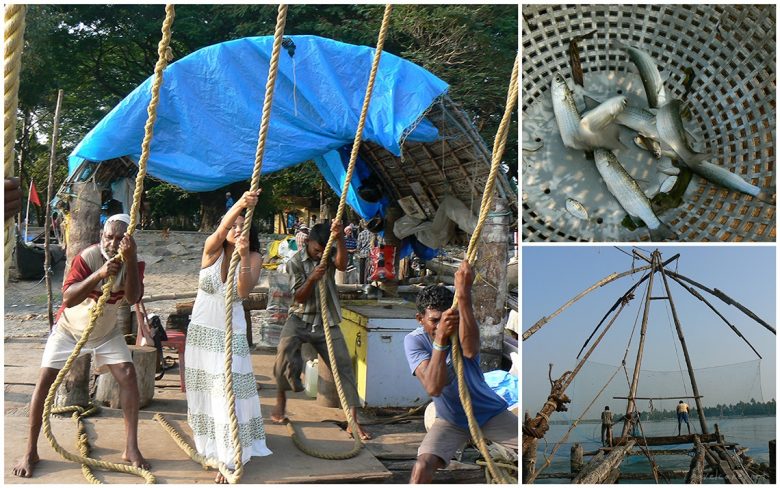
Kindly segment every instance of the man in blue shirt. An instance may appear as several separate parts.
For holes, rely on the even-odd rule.
[[[518,417],[507,411],[508,404],[488,386],[479,365],[479,331],[472,307],[471,290],[475,275],[468,262],[464,260],[455,275],[455,286],[458,302],[458,310],[452,310],[453,295],[445,286],[427,286],[417,297],[417,319],[422,325],[406,336],[404,343],[406,357],[413,375],[417,377],[433,400],[436,410],[437,418],[420,445],[416,462],[412,472],[411,483],[431,483],[434,470],[446,467],[457,450],[462,448],[470,438],[467,419],[460,400],[456,375],[452,363],[449,337],[457,331],[463,357],[464,377],[471,397],[474,414],[485,438],[516,450],[518,443]]]

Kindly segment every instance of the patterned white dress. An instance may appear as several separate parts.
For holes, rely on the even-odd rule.
[[[235,470],[235,453],[231,436],[224,377],[225,303],[226,284],[221,281],[221,267],[225,256],[224,251],[214,264],[200,271],[198,290],[187,334],[185,356],[185,376],[188,407],[188,421],[193,433],[197,451],[205,456],[219,459],[229,467]],[[246,464],[252,456],[264,456],[272,454],[267,447],[259,397],[257,391],[246,334],[246,321],[240,299],[234,295],[233,312],[233,387],[236,399],[236,412],[242,449],[242,462]]]

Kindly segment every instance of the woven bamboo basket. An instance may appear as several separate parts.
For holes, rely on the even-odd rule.
[[[523,7],[522,41],[523,239],[529,241],[648,241],[646,229],[629,230],[621,221],[626,214],[608,191],[592,162],[576,160],[552,149],[555,142],[548,130],[545,150],[525,150],[541,140],[539,133],[556,125],[552,112],[539,109],[541,105],[550,104],[550,83],[555,72],[561,72],[573,88],[569,57],[569,40],[594,32],[578,43],[586,90],[589,80],[603,79],[638,97],[645,94],[635,68],[616,41],[638,47],[652,56],[661,71],[667,96],[684,100],[692,114],[685,127],[692,131],[695,149],[712,153],[711,162],[734,172],[748,182],[763,188],[775,187],[775,5],[534,5]],[[774,241],[776,237],[775,206],[734,191],[728,191],[694,175],[682,197],[682,203],[659,214],[659,218],[673,228],[681,241]],[[642,186],[658,184],[651,155],[643,161],[623,165]],[[576,218],[564,209],[569,197],[583,203],[589,210],[589,219]],[[687,93],[683,87],[687,69],[695,76]]]

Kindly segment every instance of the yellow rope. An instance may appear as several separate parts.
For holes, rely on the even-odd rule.
[[[18,100],[18,94],[25,25],[26,6],[15,4],[5,6],[4,17],[4,177],[8,178],[14,176],[14,147],[15,143]],[[15,243],[15,228],[13,219],[5,214],[4,263],[4,282],[8,284],[9,268]]]
[[[361,142],[369,105],[387,31],[392,10],[392,5],[387,4],[384,13],[366,92],[345,178],[335,221],[340,221],[345,210],[347,194],[356,162]],[[362,447],[359,430],[354,418],[353,418],[344,393],[332,343],[328,313],[326,287],[325,280],[321,279],[318,284],[318,291],[323,325],[331,368],[339,399],[351,430],[355,442],[351,451],[341,454],[336,458],[331,454],[324,456],[305,451],[309,454],[327,459],[345,459],[356,456]],[[334,236],[331,232],[323,253],[320,263],[329,263],[330,252],[334,242]]]
[[[230,484],[238,483],[243,475],[244,469],[242,458],[242,449],[239,433],[239,425],[235,410],[235,393],[233,389],[232,357],[233,323],[233,305],[235,289],[235,271],[240,259],[237,248],[232,255],[227,278],[228,287],[225,299],[226,314],[225,319],[225,390],[229,413],[231,439],[235,450],[234,464],[236,468],[232,471],[225,463],[213,458],[205,457],[192,448],[163,416],[158,414],[154,417],[173,438],[176,443],[194,461],[205,467],[217,468]],[[265,146],[270,120],[275,84],[277,78],[279,57],[286,21],[287,5],[279,5],[278,12],[264,101],[257,147],[250,187],[250,193],[258,190]],[[247,208],[241,236],[244,237],[249,234],[252,222],[253,208]]]
[[[493,202],[495,181],[506,144],[512,111],[516,106],[518,95],[518,60],[516,56],[510,81],[504,114],[496,134],[493,148],[491,168],[486,184],[482,199],[478,221],[469,243],[466,258],[471,265],[476,259],[477,243]],[[459,395],[467,417],[471,435],[485,460],[492,478],[503,484],[514,482],[503,474],[496,466],[488,452],[486,443],[479,426],[474,416],[470,395],[464,378],[462,354],[457,332],[450,337],[452,348],[452,360],[457,374]],[[457,309],[457,297],[454,298],[452,308]]]
[[[143,477],[149,485],[156,482],[154,475],[147,470],[137,467],[97,460],[84,456],[72,454],[59,445],[51,430],[50,418],[52,411],[52,406],[56,392],[84,345],[88,340],[97,320],[102,314],[116,278],[114,274],[107,279],[102,288],[102,294],[97,303],[90,313],[90,320],[76,346],[52,385],[45,400],[43,415],[43,432],[54,450],[64,458],[87,466],[111,471],[122,472]],[[158,60],[156,65],[144,137],[133,199],[132,210],[130,215],[131,221],[128,227],[127,233],[132,235],[137,224],[136,218],[143,188],[143,179],[146,173],[146,166],[149,156],[149,149],[159,101],[159,93],[162,80],[163,71],[167,65],[166,53],[171,37],[171,27],[175,16],[173,6],[169,4],[165,7],[166,15],[162,28],[162,38],[158,46]],[[121,252],[118,259],[123,260]]]

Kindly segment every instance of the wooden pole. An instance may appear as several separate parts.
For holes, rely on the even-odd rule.
[[[614,470],[618,469],[624,458],[627,452],[631,450],[636,442],[635,440],[631,440],[625,445],[613,450],[601,461],[598,455],[589,463],[583,469],[578,476],[572,480],[572,484],[583,484],[604,483],[609,480],[614,482],[617,476]]]
[[[508,292],[507,277],[509,250],[511,235],[509,228],[511,212],[507,211],[506,201],[495,197],[492,209],[483,227],[480,240],[477,245],[477,253],[478,259],[475,263],[475,268],[485,281],[476,280],[472,293],[474,308],[474,315],[480,330],[480,365],[483,371],[491,371],[501,368],[506,308],[505,307]],[[496,286],[489,286],[485,283],[492,283]]]
[[[736,335],[745,341],[747,344],[760,359],[762,359],[762,357],[743,334],[724,316],[708,301],[699,293],[692,288],[686,285],[678,278],[670,275],[674,281],[675,281],[692,295],[703,302],[734,331]]]
[[[572,474],[578,474],[582,469],[584,465],[584,450],[583,446],[579,443],[572,444],[570,455],[570,469]]]
[[[656,251],[653,255],[649,280],[644,308],[640,334],[640,338],[632,380],[629,393],[629,399],[627,402],[626,416],[621,437],[626,437],[629,430],[629,415],[635,410],[635,405],[634,398],[637,390],[645,340],[649,315],[650,301],[655,273],[660,260]]]
[[[700,441],[698,436],[695,436],[695,444],[696,454],[692,459],[690,464],[689,471],[686,477],[685,484],[700,484],[703,482],[704,468],[704,449]]]
[[[50,332],[54,324],[53,310],[53,303],[51,277],[52,273],[50,269],[50,235],[49,228],[51,225],[51,204],[53,189],[53,169],[56,158],[56,150],[59,133],[59,122],[60,112],[63,96],[63,91],[61,88],[58,93],[54,118],[53,129],[51,144],[46,204],[45,223],[45,245],[44,243],[45,255],[44,270],[45,274],[47,294],[47,307],[49,326]]]
[[[530,442],[528,451],[523,452],[522,461],[522,475],[523,483],[527,483],[529,479],[536,476],[536,465],[538,440],[535,438],[531,444]]]
[[[678,273],[666,270],[666,274],[672,277],[681,279],[709,293],[718,298],[726,304],[734,306],[770,331],[774,334],[776,334],[775,328],[770,325],[750,310],[721,291],[717,289],[711,289],[697,282]]]
[[[523,342],[529,338],[551,320],[565,309],[592,291],[617,279],[643,271],[651,269],[650,265],[633,269],[619,274],[613,273],[602,279],[567,302],[557,310],[550,315],[541,318],[532,326],[522,333]],[[665,262],[664,265],[667,265],[679,258],[680,254],[676,254]]]
[[[707,434],[708,430],[704,413],[704,409],[701,400],[701,396],[696,381],[692,364],[676,309],[671,293],[664,267],[660,267],[660,272],[665,288],[679,340],[683,351],[685,360],[689,375],[699,417],[699,421],[703,434]]]
[[[29,189],[28,190],[26,212],[25,219],[25,223],[23,243],[26,245],[28,238],[29,215],[30,203],[30,197],[33,185],[33,181],[31,177]]]

